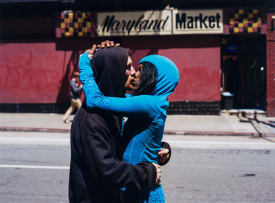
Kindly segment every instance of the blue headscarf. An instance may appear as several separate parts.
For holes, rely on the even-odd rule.
[[[157,81],[156,86],[151,95],[164,95],[168,96],[169,95],[173,92],[177,85],[179,80],[179,74],[178,70],[176,66],[171,60],[166,57],[158,55],[150,55],[141,59],[139,63],[145,62],[149,62],[153,64],[156,67],[157,71]]]

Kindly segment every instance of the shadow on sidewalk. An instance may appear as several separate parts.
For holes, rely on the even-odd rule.
[[[269,122],[259,120],[257,116],[258,115],[256,111],[253,114],[253,118],[249,117],[248,117],[246,112],[240,111],[242,112],[238,112],[237,117],[239,118],[240,122],[249,122],[251,123],[252,121],[256,121],[255,122],[263,124],[273,128],[275,128],[275,124],[272,123],[275,123],[275,121],[267,121]],[[247,119],[248,120],[244,120],[243,118]]]
[[[246,112],[242,111],[240,111],[239,113],[238,111],[237,117],[238,117],[240,122],[246,122],[251,124],[257,133],[258,135],[258,137],[260,137],[267,141],[274,143],[274,141],[270,139],[267,138],[264,133],[259,130],[255,123],[256,122],[258,124],[262,124],[268,126],[272,128],[275,128],[275,121],[267,121],[269,122],[259,120],[257,115],[258,115],[256,111],[253,113],[253,117],[249,117]]]

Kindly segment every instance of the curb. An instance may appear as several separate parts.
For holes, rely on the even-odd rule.
[[[196,135],[219,136],[217,135],[222,136],[274,136],[275,138],[275,133],[269,133],[265,135],[266,134],[260,134],[257,132],[244,132],[216,131],[199,131],[185,130],[187,131],[181,130],[166,130],[165,129],[164,134],[169,135]],[[0,131],[5,132],[40,132],[59,133],[69,133],[70,129],[47,128],[42,128],[22,127],[0,127]]]
[[[213,136],[217,135],[222,136],[259,136],[259,133],[255,132],[242,132],[224,131],[195,131],[189,130],[183,131],[181,130],[177,131],[171,130],[167,130],[163,132],[165,133],[163,134],[172,135],[204,135]]]
[[[69,133],[70,131],[70,129],[65,129],[49,128],[39,128],[23,127],[0,127],[0,131],[13,132],[43,132],[60,133]]]

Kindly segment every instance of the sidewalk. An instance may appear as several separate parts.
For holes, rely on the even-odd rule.
[[[222,135],[255,136],[260,136],[275,137],[275,117],[267,117],[264,115],[258,114],[256,117],[252,114],[247,116],[238,114],[231,115],[224,113],[216,116],[198,115],[168,115],[165,128],[165,134],[182,135]],[[71,123],[63,123],[62,114],[50,114],[28,113],[0,113],[0,133],[3,131],[44,132],[69,133],[70,131]],[[69,117],[72,121],[73,116]]]

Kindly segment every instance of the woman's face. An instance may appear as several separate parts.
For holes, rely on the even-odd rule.
[[[138,68],[135,74],[135,77],[132,83],[133,83],[134,89],[135,90],[138,88],[140,80],[141,74],[141,69],[143,65],[141,63],[138,67]]]

